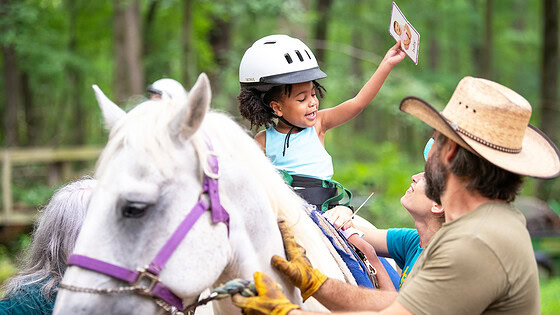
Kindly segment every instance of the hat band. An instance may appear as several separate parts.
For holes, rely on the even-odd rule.
[[[458,126],[456,123],[450,121],[450,120],[447,119],[453,129],[471,139],[477,142],[496,150],[508,153],[519,153],[521,152],[521,148],[517,149],[513,149],[497,145],[487,141],[479,137],[474,135]]]

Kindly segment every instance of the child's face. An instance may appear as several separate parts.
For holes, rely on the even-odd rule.
[[[292,85],[292,90],[290,95],[282,93],[282,99],[278,102],[272,101],[271,105],[277,115],[282,117],[292,124],[301,128],[305,128],[314,126],[317,120],[317,116],[319,103],[315,90],[311,81]]]
[[[394,30],[398,36],[399,35],[401,34],[401,31],[399,23],[396,21],[394,21]]]

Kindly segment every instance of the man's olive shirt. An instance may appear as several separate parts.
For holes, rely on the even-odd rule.
[[[398,296],[398,302],[414,314],[540,314],[540,304],[538,272],[530,237],[525,225],[525,218],[519,211],[509,204],[500,202],[488,202],[458,219],[443,225],[420,256]]]

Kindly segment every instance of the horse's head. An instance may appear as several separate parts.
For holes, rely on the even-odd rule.
[[[107,126],[110,130],[110,139],[99,160],[96,173],[99,183],[90,203],[87,215],[73,253],[134,271],[151,263],[168,241],[185,217],[200,200],[205,204],[209,204],[209,197],[203,193],[203,174],[212,172],[206,158],[210,149],[204,140],[206,136],[200,127],[207,113],[211,98],[210,85],[206,75],[202,74],[185,99],[175,105],[172,100],[146,101],[127,113],[114,104],[94,85],[95,92]],[[231,258],[232,252],[228,236],[228,228],[225,223],[213,222],[211,211],[204,211],[198,220],[192,222],[192,227],[185,238],[177,242],[177,249],[162,255],[169,259],[162,263],[159,279],[167,288],[186,302],[192,302],[221,276]],[[107,295],[78,292],[61,289],[56,310],[65,313],[144,313],[157,310],[151,298],[136,294]],[[81,267],[69,267],[62,283],[77,287],[96,289],[114,289],[131,285],[113,277]],[[149,284],[150,277],[145,277],[142,281],[144,285]],[[90,260],[86,265],[96,264]]]

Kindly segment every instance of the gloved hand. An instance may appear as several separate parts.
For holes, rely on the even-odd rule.
[[[243,309],[243,314],[250,315],[270,314],[277,315],[284,315],[294,309],[299,309],[300,306],[291,303],[283,294],[278,286],[269,276],[264,273],[259,272],[255,272],[254,276],[255,286],[259,296],[251,297],[245,297],[240,294],[237,294],[232,297],[233,304]]]
[[[327,279],[328,277],[323,274],[318,270],[314,268],[305,254],[305,249],[298,244],[297,243],[292,232],[285,221],[281,220],[278,224],[284,243],[286,254],[288,260],[276,255],[273,256],[271,260],[273,266],[285,275],[290,281],[294,285],[300,289],[302,297],[304,301],[314,294]]]

